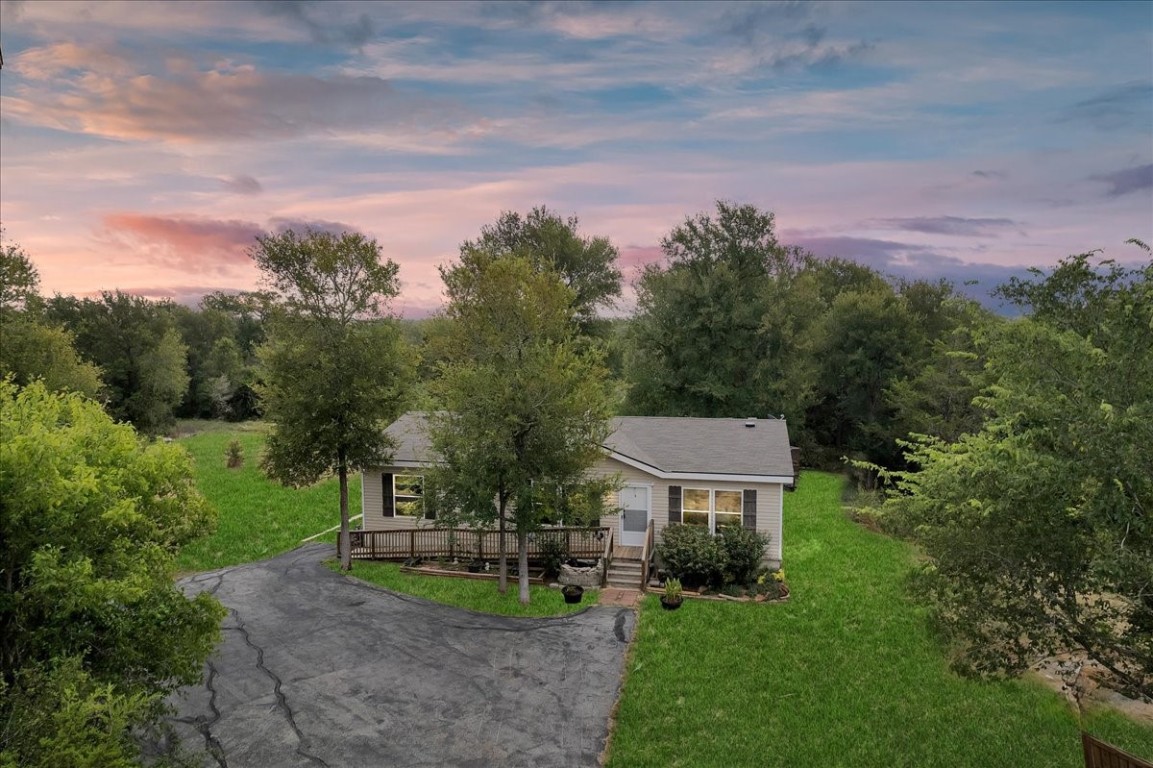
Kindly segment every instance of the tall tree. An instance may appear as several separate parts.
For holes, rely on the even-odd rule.
[[[341,570],[351,569],[348,503],[348,472],[385,464],[391,451],[382,430],[403,411],[415,364],[410,350],[402,342],[396,321],[385,314],[389,302],[399,293],[397,264],[381,259],[379,244],[357,233],[334,234],[307,229],[301,236],[291,230],[259,237],[251,253],[273,293],[275,302],[267,317],[268,342],[259,349],[262,380],[258,387],[266,417],[273,422],[263,465],[269,476],[291,486],[312,484],[331,471],[339,476]]]
[[[528,259],[537,270],[551,271],[558,276],[573,293],[573,310],[583,330],[587,332],[595,325],[597,310],[610,307],[621,294],[621,273],[615,263],[619,253],[607,238],[583,236],[578,233],[579,222],[576,216],[565,219],[542,206],[533,209],[526,215],[509,211],[503,212],[494,225],[485,226],[477,240],[464,242],[461,247],[462,255],[470,251],[485,253],[490,257],[513,256]]]
[[[538,491],[544,487],[569,495],[580,495],[599,503],[607,483],[588,479],[585,472],[596,462],[609,431],[611,394],[600,345],[578,336],[573,292],[554,274],[519,256],[495,257],[483,251],[466,249],[459,264],[441,269],[449,301],[446,311],[450,324],[445,341],[446,358],[434,387],[445,410],[432,416],[431,443],[442,463],[428,474],[429,488],[439,497],[442,521],[466,518],[481,525],[496,522],[500,530],[499,590],[507,589],[507,560],[503,535],[510,518],[517,537],[520,602],[529,603],[527,548],[529,534],[540,526],[545,506],[538,504]]]
[[[141,297],[116,291],[102,293],[100,300],[80,299],[58,295],[47,301],[45,315],[48,322],[61,324],[74,335],[77,349],[83,357],[102,369],[108,396],[107,408],[114,418],[132,423],[138,430],[153,435],[162,432],[174,423],[174,413],[188,386],[186,349],[174,321],[171,302],[153,302]]]
[[[688,218],[661,241],[666,263],[646,266],[637,287],[638,308],[633,327],[633,350],[629,364],[631,387],[626,407],[635,412],[660,415],[745,416],[788,411],[787,392],[782,390],[783,372],[792,342],[786,316],[770,316],[770,310],[788,298],[789,288],[803,260],[800,251],[781,245],[776,238],[773,214],[749,205],[737,205],[720,201],[715,216],[704,213]]]
[[[1039,658],[1060,650],[1082,650],[1135,690],[1153,696],[1153,453],[1153,275],[1153,262],[1138,270],[1111,264],[1093,268],[1088,254],[1064,260],[1051,274],[1011,283],[1003,293],[1035,308],[1035,315],[993,327],[982,346],[993,385],[979,401],[988,415],[983,428],[952,443],[922,438],[913,444],[909,458],[921,469],[902,480],[901,495],[888,502],[921,543],[928,557],[919,582],[946,634],[959,644],[962,669],[985,674],[1017,673]]]
[[[21,389],[0,380],[0,765],[92,765],[127,766],[137,764],[133,730],[156,720],[164,697],[179,686],[196,683],[218,638],[223,609],[208,593],[188,600],[175,585],[175,554],[182,544],[209,531],[215,516],[192,484],[190,461],[180,446],[141,442],[130,426],[114,423],[97,403],[74,394],[52,394],[39,382]],[[78,753],[88,761],[69,761]]]

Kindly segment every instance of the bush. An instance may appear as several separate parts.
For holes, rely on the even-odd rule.
[[[541,533],[539,541],[540,555],[544,572],[545,578],[554,578],[560,573],[561,565],[568,559],[568,552],[564,536],[560,534]]]
[[[723,526],[719,535],[726,559],[725,582],[746,585],[750,584],[755,580],[764,552],[769,540],[768,536],[746,528],[735,526]]]
[[[656,549],[665,566],[667,572],[688,586],[697,587],[708,585],[720,585],[727,567],[727,557],[719,539],[710,534],[706,527],[683,525],[671,525],[662,532],[661,540]]]
[[[233,469],[240,468],[243,464],[244,459],[243,452],[243,448],[239,440],[232,440],[229,444],[226,456],[227,459],[226,464],[229,469]]]

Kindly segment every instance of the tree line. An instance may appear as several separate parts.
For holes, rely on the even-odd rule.
[[[903,463],[898,441],[914,431],[952,439],[981,420],[971,401],[976,392],[963,374],[982,366],[973,338],[1001,320],[944,282],[894,280],[851,260],[821,258],[778,242],[773,215],[752,206],[720,202],[714,211],[688,217],[662,240],[663,260],[645,267],[636,283],[637,308],[629,319],[605,319],[622,293],[623,276],[616,265],[618,252],[606,238],[581,234],[578,221],[538,207],[524,216],[510,211],[461,247],[462,261],[474,254],[521,254],[535,271],[551,270],[570,292],[578,336],[602,348],[613,393],[612,411],[622,414],[785,418],[808,466],[840,466],[843,456],[891,466]],[[3,250],[8,293],[4,301],[5,343],[0,351],[0,370],[21,383],[40,376],[48,384],[96,395],[116,419],[127,421],[146,434],[165,434],[179,418],[252,419],[261,416],[258,350],[266,341],[272,301],[269,291],[210,294],[195,309],[111,290],[93,298],[39,295],[32,259],[10,244]],[[434,410],[440,406],[436,386],[450,324],[448,311],[428,320],[391,320],[417,364],[411,403]]]

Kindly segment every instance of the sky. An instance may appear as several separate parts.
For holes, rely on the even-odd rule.
[[[399,265],[403,291],[392,308],[407,317],[427,316],[443,302],[437,269],[502,213],[540,206],[579,217],[581,234],[610,238],[628,282],[661,256],[660,241],[678,224],[726,199],[774,212],[779,240],[824,255],[856,259],[895,277],[951,280],[978,297],[1011,276],[1094,248],[1123,263],[1146,258],[1126,238],[1153,242],[1153,2],[902,3],[478,2],[85,2],[1,0],[0,5],[0,215],[6,239],[22,246],[41,273],[41,292],[88,295],[114,289],[193,304],[206,292],[256,289],[259,277],[247,253],[257,234],[307,226],[362,231]]]

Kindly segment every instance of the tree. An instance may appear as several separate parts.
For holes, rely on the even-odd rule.
[[[1153,696],[1153,461],[1147,447],[1153,444],[1153,263],[1133,271],[1108,263],[1093,269],[1086,254],[1063,261],[1048,277],[1010,283],[1004,293],[1034,307],[1035,315],[990,328],[982,345],[992,383],[979,401],[988,416],[984,427],[951,443],[924,437],[911,443],[908,459],[920,469],[901,480],[901,494],[888,502],[900,522],[922,545],[929,560],[919,574],[920,592],[930,600],[941,629],[960,646],[959,667],[981,674],[1017,673],[1044,656],[1066,649],[1081,650],[1133,690]]]
[[[788,313],[774,313],[788,301],[791,286],[802,263],[802,254],[777,242],[773,214],[748,205],[739,205],[718,201],[716,218],[704,213],[688,218],[661,241],[667,263],[646,266],[637,287],[638,307],[633,327],[629,374],[632,385],[626,405],[630,411],[654,415],[743,416],[791,411],[785,368],[793,342]]]
[[[3,231],[0,229],[0,312],[23,309],[28,299],[38,296],[39,275],[30,258],[19,245],[12,243],[3,244]]]
[[[153,302],[141,297],[117,291],[102,293],[100,300],[81,299],[57,295],[46,302],[45,317],[49,323],[62,325],[74,335],[77,350],[83,358],[101,367],[108,396],[107,408],[114,418],[130,422],[140,431],[150,435],[162,433],[174,423],[176,410],[188,386],[187,351],[173,318],[171,302]]]
[[[482,252],[491,257],[519,256],[528,259],[537,270],[554,272],[573,293],[572,308],[583,331],[588,332],[595,323],[597,310],[610,307],[621,292],[622,275],[615,265],[619,253],[607,238],[582,236],[578,234],[579,221],[575,215],[565,220],[541,205],[524,216],[512,211],[503,212],[495,224],[484,227],[477,241],[465,241],[461,247],[462,255],[469,251]]]
[[[276,296],[267,318],[268,341],[259,349],[262,381],[257,385],[266,417],[273,422],[262,467],[270,477],[291,486],[311,485],[330,471],[339,476],[341,570],[351,570],[348,504],[348,473],[387,463],[390,451],[383,429],[402,412],[415,366],[410,350],[402,343],[395,320],[384,315],[388,302],[398,294],[397,264],[381,260],[379,244],[357,233],[334,234],[310,230],[299,236],[293,230],[257,237],[258,243],[250,252]]]
[[[102,389],[100,370],[95,366],[83,361],[74,349],[72,335],[63,329],[43,325],[22,314],[0,316],[3,342],[0,346],[0,377],[11,376],[16,385],[25,386],[38,379],[43,381],[48,391],[73,391],[95,398]]]
[[[135,751],[131,730],[156,721],[165,695],[181,686],[196,683],[218,638],[223,609],[208,593],[188,600],[175,585],[175,555],[180,545],[207,532],[215,517],[192,483],[190,459],[180,446],[141,443],[131,426],[113,423],[98,404],[75,394],[53,394],[38,382],[22,388],[0,380],[0,686],[0,763],[7,765],[130,765]]]
[[[854,454],[890,465],[899,455],[891,428],[893,415],[884,397],[886,386],[908,371],[914,346],[915,328],[904,304],[887,284],[878,288],[862,292],[849,291],[838,294],[829,310],[813,325],[809,350],[817,370],[814,404],[805,418],[819,444],[839,455]]]
[[[17,245],[9,244],[0,248],[0,377],[11,376],[16,385],[23,386],[41,378],[50,391],[76,391],[94,398],[102,388],[99,369],[81,359],[75,348],[73,336],[64,329],[44,325],[39,319],[38,273],[28,257]]]
[[[497,523],[501,532],[499,591],[507,589],[507,561],[503,537],[509,518],[518,539],[519,601],[529,603],[527,548],[529,534],[540,527],[547,508],[542,497],[575,496],[593,502],[586,514],[596,516],[607,483],[586,477],[608,435],[611,395],[600,346],[578,335],[573,292],[550,270],[541,270],[525,257],[494,257],[482,251],[465,250],[460,264],[440,268],[449,300],[446,312],[451,324],[446,335],[446,359],[433,386],[445,410],[432,416],[430,434],[432,447],[441,462],[427,476],[427,487],[438,500],[438,521],[443,524],[463,519],[478,524]]]

